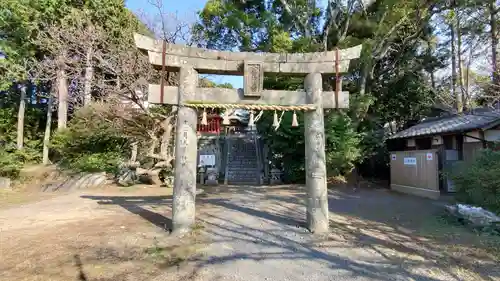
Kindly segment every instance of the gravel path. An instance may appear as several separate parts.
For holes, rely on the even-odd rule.
[[[362,190],[355,193],[348,190],[337,190],[330,194],[330,207],[332,211],[332,233],[325,236],[313,236],[303,227],[305,208],[302,200],[304,192],[299,186],[277,188],[251,187],[210,190],[203,196],[199,196],[199,220],[205,226],[204,231],[213,240],[208,254],[190,262],[191,270],[181,270],[174,276],[180,280],[240,280],[244,281],[281,280],[481,280],[496,280],[500,275],[492,269],[496,267],[494,261],[485,261],[483,275],[463,267],[469,261],[465,260],[454,261],[450,264],[443,261],[452,258],[452,253],[442,253],[447,250],[439,247],[441,243],[417,236],[406,225],[418,228],[421,223],[415,216],[417,209],[420,217],[430,215],[439,210],[438,203],[411,197],[395,195],[381,190]],[[404,219],[404,214],[411,215]]]

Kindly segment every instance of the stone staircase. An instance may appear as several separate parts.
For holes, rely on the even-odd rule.
[[[255,144],[251,138],[233,138],[229,140],[229,149],[227,157],[226,178],[228,184],[239,185],[254,185],[259,183],[258,174],[258,162]]]

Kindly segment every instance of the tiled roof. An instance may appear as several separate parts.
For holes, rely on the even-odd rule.
[[[407,138],[414,137],[440,134],[458,132],[464,132],[476,129],[481,129],[486,128],[497,122],[500,122],[500,111],[486,111],[484,112],[479,112],[469,113],[438,118],[424,121],[416,125],[390,136],[389,139]]]

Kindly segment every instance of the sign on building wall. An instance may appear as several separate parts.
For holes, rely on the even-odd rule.
[[[215,166],[215,155],[200,155],[199,158],[199,165],[202,166]]]
[[[417,161],[415,157],[405,157],[404,160],[404,165],[416,165],[417,163]]]
[[[391,154],[391,160],[394,160],[392,161],[396,160],[396,154]]]
[[[426,160],[430,161],[433,160],[433,153],[427,153],[426,156]]]

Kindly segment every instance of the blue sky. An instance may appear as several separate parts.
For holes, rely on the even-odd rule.
[[[175,13],[181,21],[192,23],[197,19],[196,12],[202,9],[207,1],[205,0],[179,0],[175,1],[169,0],[162,0],[164,8],[166,13]],[[148,2],[152,1],[156,2],[158,0],[126,0],[126,5],[131,11],[153,15],[158,14],[156,8]],[[205,77],[216,83],[231,83],[236,88],[243,88],[243,77],[239,76],[206,75],[202,76]]]

